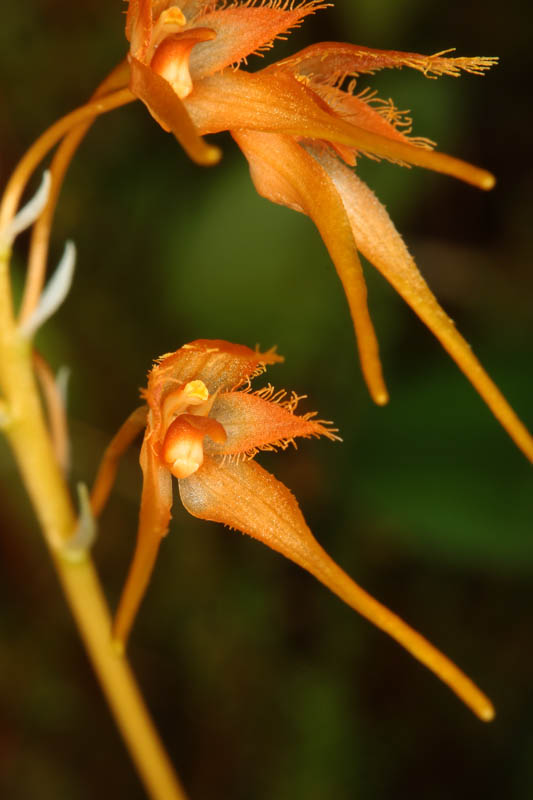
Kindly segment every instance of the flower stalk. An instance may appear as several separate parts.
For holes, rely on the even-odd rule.
[[[10,445],[37,517],[62,587],[90,659],[110,708],[149,796],[155,800],[185,800],[185,794],[150,717],[127,660],[118,654],[111,640],[111,618],[96,570],[87,549],[79,549],[74,555],[70,546],[77,526],[77,520],[57,450],[58,413],[57,396],[50,401],[50,382],[46,362],[34,354],[32,339],[16,321],[13,307],[9,268],[11,243],[6,236],[0,237],[0,423]],[[2,202],[2,232],[8,231],[25,184],[39,160],[72,126],[91,119],[96,115],[130,101],[128,90],[121,90],[100,101],[91,103],[64,118],[41,137],[21,161],[14,173]],[[52,441],[44,415],[34,369],[44,378],[45,393],[55,418],[50,420],[56,442]]]
[[[3,196],[0,208],[0,231],[6,227],[15,214],[23,192],[31,176],[38,165],[51,149],[73,128],[110,111],[132,102],[136,99],[129,89],[123,88],[98,99],[93,100],[78,108],[63,117],[46,130],[34,143],[19,162],[9,181]]]
[[[64,136],[55,153],[50,166],[51,184],[47,204],[32,229],[27,275],[19,315],[19,322],[24,323],[36,306],[43,287],[52,222],[60,191],[66,172],[77,149],[97,116],[91,116],[86,120],[77,124]],[[96,100],[126,87],[129,80],[129,68],[127,62],[123,61],[106,77],[93,94],[91,101]]]
[[[281,359],[273,349],[264,353],[221,340],[197,340],[157,360],[149,374],[147,388],[141,393],[147,404],[135,410],[123,424],[104,453],[91,493],[93,516],[101,514],[115,480],[118,459],[143,429],[145,429],[140,455],[143,483],[136,548],[113,625],[113,636],[122,653],[151,576],[162,538],[168,533],[173,497],[173,478],[177,479],[180,500],[191,515],[244,532],[306,569],[348,605],[394,639],[452,689],[481,720],[488,722],[495,716],[491,701],[454,663],[414,629],[358,585],[332,559],[313,536],[290,489],[252,460],[259,451],[284,449],[298,438],[325,437],[338,442],[337,429],[311,411],[301,416],[295,412],[302,397],[268,386],[253,392],[250,380]]]

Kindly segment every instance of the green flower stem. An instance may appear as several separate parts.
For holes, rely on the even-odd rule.
[[[0,254],[0,389],[2,393],[3,429],[9,441],[53,559],[61,583],[102,688],[134,762],[152,800],[185,800],[185,796],[147,711],[127,661],[123,656],[118,655],[112,644],[110,614],[93,564],[88,554],[74,562],[66,557],[66,545],[76,526],[76,518],[67,487],[63,479],[46,426],[32,366],[31,342],[20,336],[14,319],[9,276],[9,251],[5,248]]]

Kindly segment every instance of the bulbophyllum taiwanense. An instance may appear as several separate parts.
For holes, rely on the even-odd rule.
[[[483,720],[491,720],[494,712],[490,701],[454,664],[423,637],[356,584],[321,547],[306,524],[297,502],[288,488],[253,460],[259,451],[284,449],[297,438],[322,437],[341,441],[331,423],[316,418],[316,413],[296,414],[300,396],[276,390],[270,385],[253,391],[250,380],[264,372],[267,366],[283,360],[273,349],[264,353],[221,340],[197,340],[157,360],[149,373],[147,388],[141,392],[147,404],[136,409],[121,427],[104,454],[91,495],[93,515],[100,515],[112,487],[119,457],[144,428],[140,459],[143,483],[136,548],[115,619],[113,632],[119,650],[123,649],[151,575],[161,541],[168,531],[173,499],[172,477],[176,477],[182,504],[195,517],[215,521],[252,536],[307,570],[350,606],[388,634],[439,677]]]
[[[492,57],[449,57],[450,50],[432,55],[374,49],[345,43],[321,42],[253,73],[244,68],[250,55],[259,54],[313,13],[332,4],[317,1],[249,0],[238,2],[223,0],[129,0],[126,33],[129,42],[130,88],[164,129],[173,133],[191,157],[201,164],[214,164],[221,154],[200,137],[229,130],[248,161],[254,186],[263,197],[308,215],[315,223],[334,264],[345,291],[356,336],[363,374],[374,401],[383,406],[388,400],[376,336],[367,305],[367,289],[358,253],[362,253],[385,277],[447,350],[524,454],[533,462],[533,439],[431,292],[383,205],[354,171],[358,158],[363,155],[405,165],[416,165],[447,174],[483,189],[491,189],[496,181],[489,172],[437,151],[430,139],[410,136],[411,118],[367,88],[359,89],[359,76],[387,68],[411,68],[429,77],[482,74],[498,61]]]

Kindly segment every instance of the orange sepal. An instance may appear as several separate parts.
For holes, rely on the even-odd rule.
[[[192,477],[178,481],[182,503],[192,515],[208,520],[220,522],[254,537],[307,570],[346,603],[398,642],[445,683],[484,721],[491,720],[495,712],[489,700],[462,671],[423,637],[357,585],[329,556],[318,543],[307,526],[294,496],[283,484],[253,461],[225,463],[223,468],[206,456],[203,466]]]
[[[171,131],[175,136],[191,159],[201,165],[209,166],[215,164],[220,160],[221,154],[219,149],[204,142],[191,120],[184,105],[167,81],[136,58],[130,57],[131,74],[130,89],[135,96],[142,100],[155,120],[167,131]]]
[[[113,625],[113,636],[119,648],[124,647],[153,570],[161,539],[166,535],[171,517],[172,495],[172,479],[167,467],[163,465],[149,443],[147,433],[141,449],[140,462],[143,474],[143,483],[138,530],[135,550]]]
[[[327,171],[342,198],[358,247],[363,254],[384,276],[434,334],[476,389],[505,429],[529,460],[533,462],[533,438],[512,409],[500,391],[485,371],[467,343],[440,305],[424,280],[384,207],[369,188],[350,170],[337,159],[322,150],[315,155]]]
[[[228,130],[252,130],[285,134],[289,136],[323,140],[349,146],[384,158],[416,165],[456,177],[484,189],[494,187],[494,177],[486,171],[443,153],[431,151],[360,128],[328,112],[319,96],[296,79],[287,71],[269,68],[257,73],[227,70],[199,82],[184,103],[196,128],[202,135]]]
[[[332,182],[324,170],[309,153],[290,137],[249,131],[239,131],[232,133],[249,162],[253,181],[258,193],[270,200],[304,212],[314,221],[334,263],[346,294],[357,340],[363,373],[371,394],[375,402],[382,405],[387,402],[388,396],[382,373],[377,339],[368,311],[366,286],[353,235],[344,207]]]

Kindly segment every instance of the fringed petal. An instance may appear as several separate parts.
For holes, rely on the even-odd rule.
[[[124,647],[139,607],[147,588],[158,552],[161,540],[167,533],[171,515],[172,497],[172,480],[170,472],[161,462],[145,437],[141,451],[140,462],[143,473],[143,485],[136,548],[113,625],[113,636],[119,648]]]
[[[296,5],[273,2],[257,4],[247,3],[227,7],[200,15],[195,18],[194,24],[212,28],[217,34],[216,40],[206,46],[198,45],[191,58],[191,72],[194,81],[203,78],[231,65],[245,61],[248,56],[269,49],[278,36],[300,25],[304,18],[327,5],[317,0]]]
[[[205,519],[220,522],[254,537],[307,570],[351,607],[398,642],[445,683],[483,720],[490,720],[494,713],[491,703],[467,676],[423,637],[357,585],[328,555],[318,543],[307,526],[295,498],[285,486],[253,461],[226,463],[223,468],[207,457],[203,465],[192,477],[178,481],[183,504],[192,515]]]
[[[497,63],[498,59],[494,57],[446,57],[453,49],[429,55],[397,51],[373,49],[361,46],[334,42],[323,42],[312,45],[289,57],[278,62],[272,67],[285,69],[302,78],[325,82],[332,86],[348,76],[356,76],[362,73],[372,74],[381,69],[406,67],[414,69],[429,77],[447,75],[457,77],[462,71],[474,74],[482,74]]]
[[[315,413],[298,416],[294,412],[300,398],[293,393],[290,397],[285,391],[276,392],[272,386],[256,392],[232,392],[219,395],[213,405],[211,413],[223,427],[227,437],[226,442],[218,446],[206,445],[211,451],[224,455],[252,455],[260,449],[286,448],[297,437],[308,438],[324,435],[331,439],[338,439],[329,423],[314,419]]]
[[[388,397],[382,374],[377,340],[367,307],[367,290],[348,218],[338,193],[327,174],[307,152],[290,137],[247,131],[234,132],[234,137],[249,161],[252,178],[259,194],[275,202],[304,212],[313,219],[332,258],[346,294],[356,334],[363,373],[371,394],[375,402],[381,405],[387,403]]]
[[[202,140],[190,118],[185,107],[171,86],[166,80],[135,58],[131,58],[131,75],[130,88],[133,94],[142,100],[155,120],[162,126],[164,130],[172,132],[192,160],[201,165],[210,166],[220,161],[221,154],[219,149],[208,144]]]
[[[327,171],[340,193],[350,221],[358,248],[364,255],[384,276],[411,307],[441,343],[476,389],[505,429],[529,460],[533,462],[533,439],[529,433],[472,352],[470,346],[457,331],[453,322],[446,314],[425,282],[385,209],[373,193],[355,174],[336,159],[322,150],[316,157]]]
[[[264,352],[222,340],[199,339],[182,346],[177,352],[161,357],[150,372],[148,386],[148,392],[157,385],[162,386],[164,393],[165,383],[175,389],[177,385],[193,380],[202,380],[211,394],[233,388],[247,379],[264,372],[264,366],[283,362],[283,357],[277,354],[274,349]]]
[[[385,101],[377,97],[377,92],[365,91],[353,96],[350,90],[344,91],[334,86],[320,85],[313,85],[313,89],[327,104],[331,111],[347,122],[354,126],[390,139],[426,149],[432,149],[436,144],[427,138],[411,136],[412,120],[407,110],[401,111],[395,107],[391,99]],[[355,166],[358,154],[378,158],[375,154],[362,152],[345,145],[333,144],[334,149],[348,165]],[[389,158],[396,163],[406,164]]]
[[[326,141],[350,146],[358,150],[392,160],[413,164],[456,177],[484,189],[494,187],[494,177],[486,171],[439,152],[431,151],[360,128],[329,112],[328,107],[321,98],[286,71],[269,69],[254,74],[228,70],[198,82],[193,92],[184,102],[194,124],[201,135],[227,130],[255,130]]]

